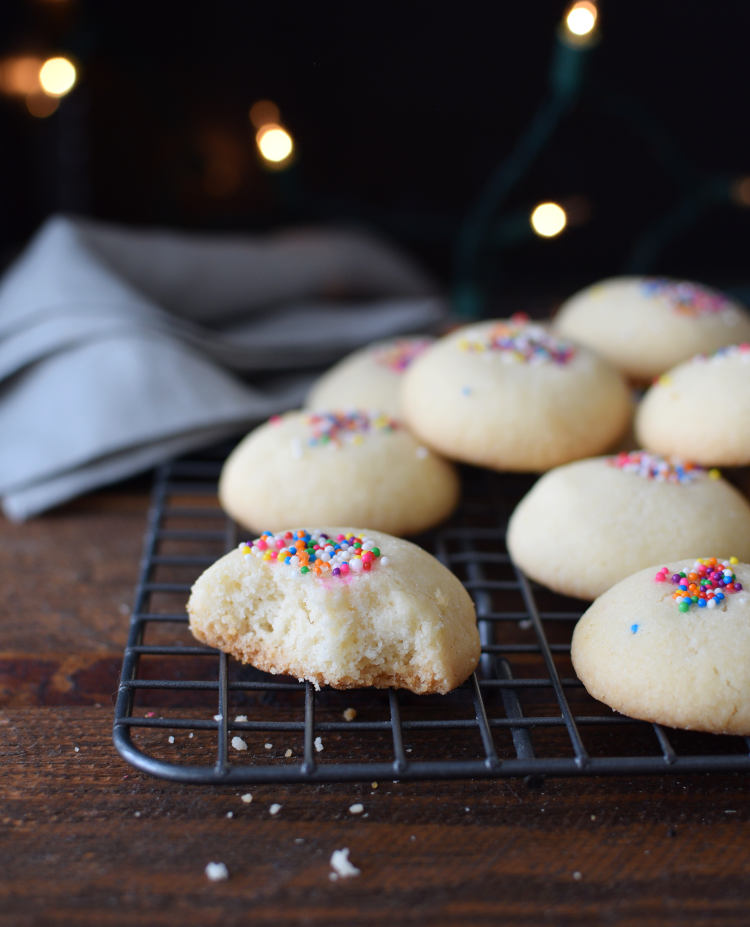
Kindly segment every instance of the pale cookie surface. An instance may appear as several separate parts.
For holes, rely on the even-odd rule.
[[[673,594],[677,587],[671,577],[694,571],[695,558],[666,562],[667,572],[655,564],[619,582],[595,601],[583,615],[574,629],[571,654],[575,670],[590,695],[628,716],[674,727],[718,733],[750,735],[750,595],[744,590],[750,580],[750,565],[739,563],[728,566],[742,588],[730,593],[725,586],[718,604],[700,607],[696,602],[683,610]]]
[[[559,593],[591,600],[628,575],[660,560],[680,558],[705,550],[750,561],[750,502],[715,471],[639,451],[574,462],[554,469],[541,477],[515,508],[508,525],[507,546],[513,560],[528,576]]]
[[[561,305],[553,321],[554,331],[594,350],[634,381],[649,382],[670,368],[700,352],[710,353],[725,345],[750,340],[750,314],[739,304],[720,292],[693,282],[652,277],[621,277],[601,281],[573,295]]]
[[[220,474],[219,497],[225,512],[250,531],[277,530],[295,524],[361,524],[398,535],[414,535],[444,520],[458,502],[460,487],[455,467],[423,446],[401,424],[385,415],[360,411],[324,413],[297,411],[276,417],[253,431],[230,453]]]
[[[415,360],[403,378],[402,397],[403,414],[410,429],[438,452],[463,462],[509,471],[542,471],[562,463],[608,450],[626,430],[631,419],[632,403],[624,378],[607,363],[586,349],[552,337],[543,326],[514,318],[507,320],[491,320],[463,327],[440,339]]]
[[[435,340],[426,336],[407,336],[374,343],[352,353],[333,366],[314,383],[305,400],[306,408],[323,410],[342,407],[342,403],[348,408],[374,408],[396,418],[401,416],[400,392],[402,376],[414,359]]]
[[[709,356],[699,355],[673,368],[650,387],[637,408],[635,420],[636,439],[641,446],[658,453],[679,456],[707,466],[742,466],[750,463],[750,344],[744,343],[723,348]]]
[[[368,686],[406,688],[416,693],[444,693],[461,684],[473,671],[479,659],[480,647],[473,602],[459,579],[430,554],[412,543],[376,531],[344,528],[298,529],[278,534],[265,533],[230,552],[207,569],[194,584],[188,605],[191,632],[200,640],[262,670],[337,688]]]

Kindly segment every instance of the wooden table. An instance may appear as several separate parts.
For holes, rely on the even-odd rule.
[[[243,787],[176,784],[138,772],[123,761],[111,745],[113,706],[141,551],[148,501],[148,482],[136,481],[88,496],[22,526],[0,521],[3,583],[0,592],[0,751],[2,755],[0,857],[0,925],[222,924],[578,924],[749,924],[750,916],[750,830],[746,775],[734,773],[548,779],[535,787],[520,779],[379,783],[253,786],[253,803],[242,802]],[[355,877],[331,881],[330,854],[346,846],[360,873]],[[210,860],[226,863],[229,879],[211,882],[203,871]],[[361,815],[348,810],[357,801],[365,807]]]

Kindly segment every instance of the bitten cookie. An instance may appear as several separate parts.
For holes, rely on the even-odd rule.
[[[709,356],[699,355],[671,369],[647,390],[637,409],[635,420],[636,439],[641,446],[658,453],[678,456],[708,466],[742,466],[750,463],[750,342],[726,347]]]
[[[622,277],[601,281],[575,294],[561,305],[553,321],[554,330],[561,336],[567,337],[596,351],[630,379],[646,384],[670,368],[700,352],[713,352],[722,346],[750,339],[750,314],[738,303],[719,292],[693,282],[649,277]]]
[[[402,408],[407,425],[423,441],[447,457],[500,470],[517,471],[542,471],[557,465],[608,450],[628,427],[633,405],[624,379],[610,365],[588,350],[553,336],[543,327],[516,316],[509,320],[492,320],[463,327],[440,339],[417,358],[406,372],[402,387]]]
[[[718,733],[750,735],[750,597],[745,590],[750,578],[750,565],[708,558],[690,558],[644,569],[620,582],[597,599],[582,616],[574,630],[571,654],[575,671],[591,695],[617,711],[635,718],[675,727]]]
[[[638,451],[578,461],[556,468],[541,477],[515,508],[508,525],[507,547],[515,563],[531,578],[562,594],[592,600],[620,580],[656,561],[688,556],[698,550],[710,550],[727,557],[734,554],[750,562],[750,503],[716,471]]]
[[[362,524],[397,535],[414,535],[446,519],[457,503],[461,486],[455,468],[418,442],[402,425],[385,415],[362,412],[314,412],[294,411],[274,418],[249,433],[227,457],[219,479],[219,501],[226,512],[248,531],[277,530],[302,522],[313,524]]]
[[[407,368],[435,339],[427,336],[415,336],[385,340],[367,346],[349,355],[332,367],[315,382],[305,400],[305,406],[310,409],[325,409],[340,408],[344,397],[348,408],[374,408],[396,418],[401,417],[400,400],[401,379]]]
[[[480,645],[473,602],[460,581],[429,553],[411,543],[379,532],[340,528],[311,530],[297,529],[278,534],[266,532],[233,550],[208,568],[194,584],[188,605],[191,632],[200,640],[262,670],[337,688],[374,687],[402,687],[417,693],[446,693],[464,681],[473,671],[479,659]]]

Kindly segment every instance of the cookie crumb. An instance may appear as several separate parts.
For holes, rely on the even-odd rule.
[[[357,715],[357,710],[351,707],[347,707],[343,712],[343,716],[346,721],[351,721],[355,719]]]
[[[371,788],[374,790],[378,788],[378,783],[377,781],[373,781],[371,784]]]
[[[314,746],[316,751],[320,753],[324,749],[321,736],[317,736],[314,741]]]
[[[343,849],[333,851],[330,860],[330,865],[334,871],[329,875],[333,879],[340,877],[348,877],[360,875],[360,870],[353,865],[349,859],[349,848],[341,848]]]
[[[209,862],[205,868],[205,874],[210,881],[219,881],[228,879],[229,873],[226,865],[222,862]]]
[[[285,758],[290,758],[293,754],[293,750],[292,752],[291,748],[287,748],[284,754]]]
[[[238,736],[234,736],[232,739],[231,744],[234,749],[240,751],[244,751],[248,749],[247,744],[242,738]]]
[[[364,811],[364,807],[362,803],[354,803],[348,809],[350,813],[356,815],[360,814]]]
[[[278,814],[282,807],[282,805],[277,803],[273,803],[269,808],[269,812],[272,816]]]
[[[253,799],[253,798],[252,794],[248,792],[249,793],[245,793],[241,796],[241,800],[245,803],[251,803]]]

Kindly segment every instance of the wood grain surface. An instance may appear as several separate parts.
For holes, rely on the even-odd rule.
[[[750,920],[750,831],[747,775],[739,774],[549,779],[535,786],[518,779],[365,784],[226,786],[182,785],[153,778],[128,767],[111,744],[113,705],[145,526],[149,486],[137,480],[111,491],[94,494],[25,525],[0,522],[2,577],[0,596],[0,925],[39,925],[430,924],[441,925],[539,924],[746,925]],[[332,851],[347,847],[359,876],[331,880]],[[230,878],[212,883],[203,871],[210,860],[226,863]],[[361,815],[348,810],[355,802],[364,805]]]

